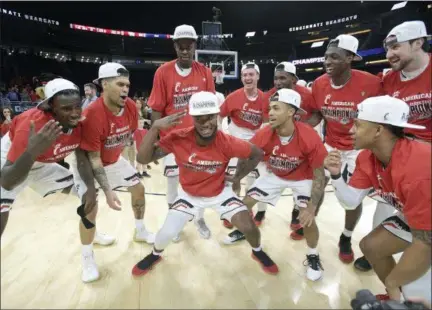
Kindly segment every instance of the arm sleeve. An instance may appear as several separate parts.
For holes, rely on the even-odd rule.
[[[82,123],[82,131],[83,133],[80,148],[87,151],[92,152],[96,152],[101,151],[102,143],[101,139],[103,130],[102,127],[102,123],[98,117],[90,114],[87,114],[85,119]],[[89,111],[88,109],[85,111]]]
[[[26,149],[28,143],[29,131],[25,130],[19,130],[17,131],[16,131],[11,145],[9,150],[7,154],[7,160],[13,163],[14,162],[21,156]]]
[[[344,209],[349,210],[353,210],[357,208],[373,187],[362,189],[356,188],[346,184],[341,176],[338,180],[332,180],[332,184],[335,189],[335,194]]]
[[[156,144],[158,146],[166,153],[169,154],[173,152],[173,149],[174,137],[173,133],[171,133],[167,135],[159,140]]]
[[[251,154],[252,148],[252,144],[246,141],[241,140],[232,136],[226,135],[227,140],[224,145],[225,148],[230,158],[243,158],[241,159],[249,158]]]
[[[154,76],[153,82],[153,86],[147,105],[153,110],[159,112],[163,112],[167,104],[167,95],[165,85],[163,78],[163,71],[159,68],[156,72]]]
[[[406,198],[405,205],[404,203],[403,213],[407,220],[409,226],[413,229],[420,230],[424,230],[431,231],[431,179],[428,180],[421,180],[410,183],[402,186],[402,189]]]
[[[215,82],[214,82],[211,70],[208,68],[206,68],[206,73],[207,91],[210,92],[215,93],[216,91],[215,86]]]

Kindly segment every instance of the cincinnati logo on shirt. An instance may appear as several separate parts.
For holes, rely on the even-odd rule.
[[[239,118],[246,122],[250,123],[254,126],[259,126],[262,122],[262,113],[261,111],[250,108],[248,103],[245,103],[242,108],[242,109],[239,114]]]
[[[53,151],[53,156],[47,160],[58,160],[66,157],[72,153],[73,151],[79,147],[79,143],[77,144],[68,145],[62,146],[62,144],[60,143],[58,143],[54,146]]]
[[[377,188],[376,193],[389,204],[393,206],[396,209],[401,212],[403,212],[404,206],[403,204],[394,192],[385,192],[381,190],[383,189],[378,189]]]
[[[284,153],[279,153],[280,146],[275,146],[273,149],[271,154],[268,160],[268,166],[273,170],[277,170],[283,172],[290,172],[296,169],[302,162],[299,157],[294,156],[290,156]]]
[[[326,120],[330,120],[341,123],[341,124],[345,125],[351,122],[355,118],[357,117],[357,111],[355,102],[343,101],[331,101],[331,93],[325,97],[324,104],[325,104],[321,109],[322,114]]]
[[[219,168],[220,169],[223,165],[223,162],[217,161],[200,160],[196,158],[197,154],[196,153],[192,153],[189,157],[187,162],[183,164],[184,167],[195,172],[205,172],[211,174],[215,174]]]
[[[131,133],[129,130],[129,125],[124,126],[124,127],[116,129],[114,134],[113,126],[111,126],[111,131],[105,142],[104,147],[106,149],[111,149],[121,147],[123,148],[131,138]]]
[[[432,116],[432,93],[430,92],[428,93],[420,93],[413,95],[407,96],[401,99],[407,103],[410,107],[410,114],[409,119],[412,121],[430,119]]]
[[[187,108],[190,99],[193,94],[199,91],[199,87],[197,86],[189,86],[182,88],[181,89],[181,84],[178,82],[175,86],[175,92],[173,96],[173,105],[174,109],[178,110],[182,110]]]

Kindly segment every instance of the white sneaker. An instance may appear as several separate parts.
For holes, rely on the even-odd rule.
[[[320,279],[321,279],[322,275],[323,268],[320,261],[319,255],[307,255],[307,260],[306,258],[305,265],[307,266],[306,275],[307,278],[312,281],[316,281]]]
[[[141,230],[135,229],[134,237],[134,241],[137,242],[145,242],[149,244],[154,244],[155,240],[155,234],[149,232],[144,229],[139,229]]]
[[[94,257],[94,254],[86,256],[82,256],[82,281],[85,283],[89,283],[98,280],[100,276]]]
[[[211,232],[205,222],[203,218],[201,218],[199,219],[194,221],[195,225],[196,225],[201,238],[205,239],[209,239],[211,236]]]
[[[97,231],[96,230],[95,237],[93,243],[105,246],[112,245],[115,241],[116,240],[115,237],[110,236],[106,234],[101,233]]]

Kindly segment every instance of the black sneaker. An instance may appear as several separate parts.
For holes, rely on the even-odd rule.
[[[259,226],[262,224],[263,219],[264,221],[266,211],[258,211],[255,216],[254,219],[256,226],[260,227]]]
[[[245,240],[245,237],[243,233],[238,230],[234,230],[223,240],[224,244],[229,245],[242,240]]]
[[[307,278],[312,281],[316,281],[320,279],[322,275],[323,268],[320,260],[319,255],[306,255],[306,259],[304,263],[304,266],[308,266],[306,273]]]
[[[292,213],[292,217],[290,226],[291,230],[295,231],[301,228],[300,221],[298,219],[299,214],[299,210],[295,209],[293,209]]]
[[[354,263],[355,268],[361,271],[366,272],[371,270],[372,268],[372,267],[368,261],[363,255],[362,257],[358,258]]]
[[[347,263],[351,263],[354,259],[354,254],[351,245],[351,237],[348,237],[343,234],[341,234],[339,244],[339,257],[342,262]]]
[[[273,274],[277,274],[279,271],[278,267],[267,254],[263,251],[256,251],[252,250],[252,258],[260,263],[262,268],[266,273]]]
[[[162,257],[160,255],[156,255],[152,252],[134,266],[132,273],[135,276],[142,276],[149,272],[157,263],[161,261]]]
[[[142,178],[143,177],[150,178],[151,176],[145,171],[141,173]]]

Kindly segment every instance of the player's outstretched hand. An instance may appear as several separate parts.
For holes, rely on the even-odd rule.
[[[56,140],[60,136],[62,132],[62,126],[59,125],[59,123],[53,120],[49,120],[36,134],[35,131],[35,126],[33,121],[30,122],[30,132],[28,140],[27,151],[35,157],[36,157],[44,153]]]
[[[335,151],[330,151],[324,161],[324,167],[329,171],[331,175],[337,175],[341,173],[341,169],[342,165],[341,155],[339,151],[333,150]]]
[[[106,200],[109,207],[114,210],[119,211],[121,210],[121,203],[119,199],[116,194],[112,191],[106,193]]]
[[[165,117],[157,120],[153,123],[153,127],[154,127],[158,129],[166,129],[177,125],[181,123],[181,119],[185,116],[187,112],[186,111],[182,111]]]
[[[315,217],[316,208],[314,208],[310,206],[309,206],[305,208],[300,208],[299,220],[302,227],[308,227],[312,225]]]

